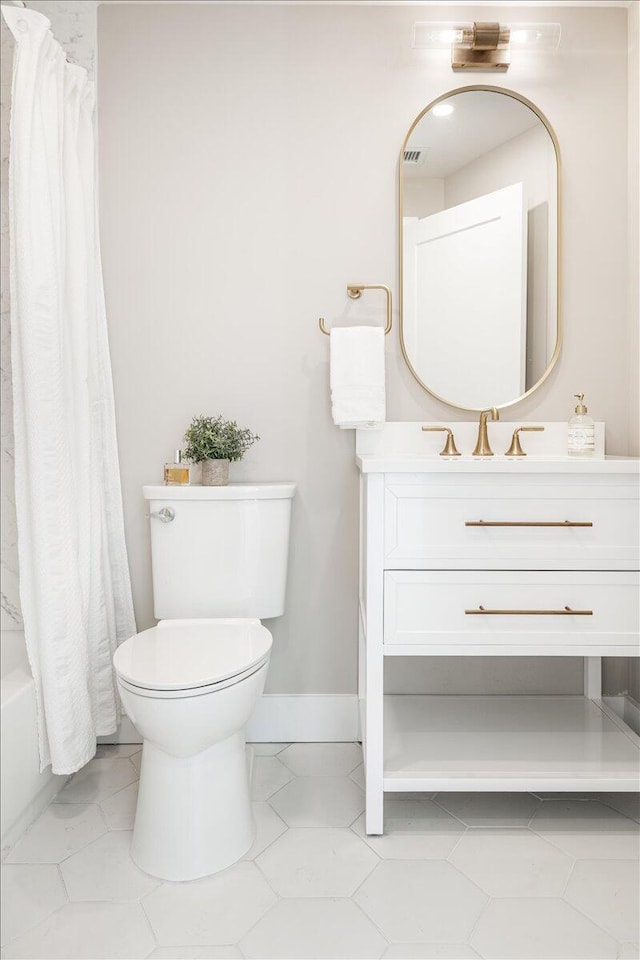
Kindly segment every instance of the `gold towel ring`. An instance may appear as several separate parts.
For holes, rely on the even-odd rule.
[[[366,285],[362,284],[351,284],[347,286],[347,294],[350,299],[359,299],[362,295],[363,290],[368,289],[379,289],[385,291],[387,304],[387,316],[384,334],[386,335],[392,330],[392,293],[388,286],[381,284]],[[322,316],[319,320],[319,326],[322,333],[329,336],[330,331],[326,326]]]

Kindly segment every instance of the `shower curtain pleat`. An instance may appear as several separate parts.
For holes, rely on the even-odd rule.
[[[50,32],[48,19],[35,11],[2,6],[2,13],[16,40],[12,96],[9,192],[10,239],[11,351],[14,406],[16,511],[17,515],[20,591],[27,648],[37,692],[41,768],[51,763],[54,773],[67,774],[78,770],[95,754],[97,737],[114,732],[119,722],[119,704],[111,660],[117,644],[136,632],[124,535],[112,383],[99,249],[94,146],[94,90],[83,68],[66,63],[63,51]]]

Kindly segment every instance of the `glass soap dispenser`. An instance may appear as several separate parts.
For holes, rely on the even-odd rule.
[[[574,395],[579,401],[574,414],[568,422],[568,455],[576,457],[588,457],[593,455],[595,450],[595,425],[593,420],[587,413],[587,407],[583,404],[584,393]]]
[[[190,481],[190,464],[182,462],[182,451],[176,449],[174,463],[166,463],[164,469],[164,483],[167,485],[189,485]]]

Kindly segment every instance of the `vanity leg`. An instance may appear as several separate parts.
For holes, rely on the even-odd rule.
[[[367,835],[379,835],[383,833],[383,803],[384,799],[383,784],[383,684],[382,680],[383,668],[381,655],[375,665],[371,665],[368,657],[368,671],[366,713],[365,785],[366,801],[365,828]]]
[[[602,695],[602,657],[584,657],[584,696],[590,699],[600,699]]]
[[[378,473],[367,476],[366,505],[366,518],[368,537],[366,554],[365,681],[366,700],[365,709],[365,787],[366,799],[365,830],[368,835],[379,835],[383,833],[383,769],[384,761],[383,746],[384,676],[383,631],[384,542],[383,535],[384,500],[384,477]]]

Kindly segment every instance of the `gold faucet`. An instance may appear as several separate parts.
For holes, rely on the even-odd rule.
[[[515,429],[512,437],[512,441],[510,446],[504,456],[511,457],[517,457],[528,456],[522,448],[519,437],[520,432],[540,432],[545,430],[544,426],[530,426],[524,425]]]
[[[478,436],[476,446],[473,452],[473,456],[482,457],[493,456],[488,437],[487,424],[487,420],[490,415],[492,421],[499,421],[499,413],[497,408],[493,407],[480,412]]]
[[[447,436],[444,447],[440,455],[443,457],[456,457],[461,455],[457,449],[452,429],[447,426],[422,426],[422,432],[446,432]]]

